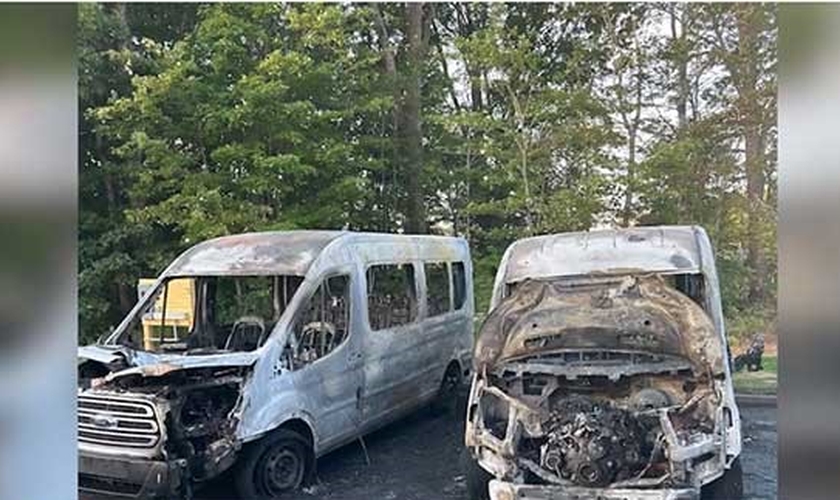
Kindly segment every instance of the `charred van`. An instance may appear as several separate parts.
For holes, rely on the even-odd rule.
[[[275,498],[304,484],[313,472],[316,458],[426,403],[450,399],[471,370],[473,301],[471,260],[466,242],[457,238],[314,231],[239,234],[203,242],[184,252],[167,268],[113,333],[97,345],[80,348],[78,405],[79,489],[115,498],[190,497],[193,485],[232,469],[241,498]],[[185,297],[176,312],[169,295],[177,291]]]
[[[734,399],[718,283],[711,243],[700,227],[643,227],[634,229],[540,236],[517,241],[506,250],[496,277],[491,308],[475,346],[475,371],[468,406],[466,439],[472,458],[469,481],[471,497],[497,500],[530,499],[669,500],[706,498],[728,500],[741,498],[741,439],[739,413]]]

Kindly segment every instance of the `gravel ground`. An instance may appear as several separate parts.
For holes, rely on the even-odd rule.
[[[422,410],[367,437],[365,441],[371,462],[367,466],[362,448],[357,444],[349,445],[321,458],[318,465],[318,483],[294,498],[306,499],[355,500],[431,500],[465,500],[466,486],[462,465],[464,457],[462,420],[451,416],[436,415],[427,410]],[[776,422],[776,411],[775,407],[742,406],[744,450],[742,457],[746,500],[775,499],[777,495],[776,454],[777,439]],[[198,492],[198,500],[232,500],[234,496],[230,476],[223,476]]]

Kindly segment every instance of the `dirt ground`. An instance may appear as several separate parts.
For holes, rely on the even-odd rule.
[[[365,438],[371,464],[367,466],[362,448],[357,444],[351,444],[320,459],[318,466],[318,484],[295,496],[300,499],[361,500],[466,500],[466,487],[463,469],[464,449],[462,445],[463,421],[458,417],[436,415],[429,411],[422,410]],[[777,441],[776,420],[776,409],[772,407],[742,407],[744,450],[742,457],[746,500],[759,500],[775,499],[777,495],[776,452]],[[235,498],[229,476],[223,476],[198,492],[198,500],[231,500]]]

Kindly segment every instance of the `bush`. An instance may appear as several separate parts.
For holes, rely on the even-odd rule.
[[[767,308],[756,308],[743,310],[733,309],[729,311],[725,318],[727,334],[734,349],[748,342],[755,333],[775,334],[776,313],[775,309]]]

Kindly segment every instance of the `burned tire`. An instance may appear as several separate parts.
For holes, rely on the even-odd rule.
[[[431,406],[433,413],[448,415],[454,414],[459,405],[463,387],[463,378],[461,374],[460,366],[457,363],[453,362],[448,365],[435,398]]]
[[[740,461],[740,458],[736,458],[733,462],[730,468],[726,471],[722,477],[704,487],[701,496],[701,500],[739,500],[743,498],[743,473]]]
[[[314,456],[311,445],[307,439],[296,432],[286,429],[279,429],[248,448],[236,472],[235,482],[238,494],[242,500],[259,500],[283,498],[303,485],[314,464]]]
[[[464,452],[464,465],[466,476],[467,496],[468,500],[489,500],[489,493],[488,486],[492,477],[489,473],[479,466],[478,462],[471,457],[469,452]]]

